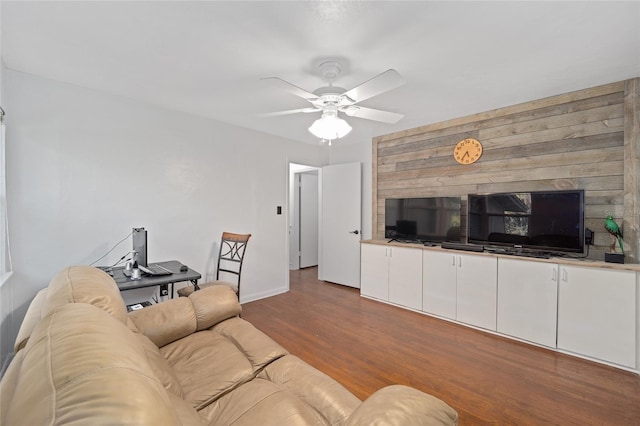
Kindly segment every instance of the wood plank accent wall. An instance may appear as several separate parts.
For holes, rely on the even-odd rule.
[[[636,78],[437,123],[373,138],[373,238],[384,239],[384,207],[386,198],[443,196],[462,196],[462,235],[466,240],[466,200],[469,193],[574,189],[585,189],[585,226],[595,231],[595,245],[590,248],[589,258],[603,260],[613,241],[604,228],[604,217],[610,213],[623,228],[627,263],[638,263],[640,224],[640,137],[639,133],[640,95],[640,78]],[[452,156],[454,146],[459,140],[470,137],[481,140],[484,152],[478,162],[465,166],[457,164]]]

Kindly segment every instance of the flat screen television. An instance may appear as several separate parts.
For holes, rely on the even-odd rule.
[[[546,191],[482,194],[469,194],[468,199],[468,242],[478,244],[517,247],[538,251],[583,253],[584,249],[584,190],[567,190],[565,191]]]
[[[409,198],[385,199],[385,237],[398,240],[405,240],[437,243],[447,241],[460,242],[460,220],[461,206],[460,197],[431,197],[427,198]]]

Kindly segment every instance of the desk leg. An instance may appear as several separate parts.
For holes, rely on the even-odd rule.
[[[172,281],[171,286],[171,299],[175,298],[174,297],[174,284]]]
[[[196,280],[191,280],[192,285],[193,284],[195,291],[199,291],[200,289],[198,285],[198,279],[194,279]]]

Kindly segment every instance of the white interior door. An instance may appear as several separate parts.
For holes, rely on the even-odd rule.
[[[356,163],[342,164],[322,167],[321,190],[321,255],[319,261],[319,279],[357,288],[360,288],[360,250],[361,228],[361,163]]]
[[[300,255],[299,264],[300,268],[305,268],[318,265],[318,231],[319,227],[318,218],[319,214],[318,197],[318,175],[317,171],[300,173],[300,176],[300,241]]]

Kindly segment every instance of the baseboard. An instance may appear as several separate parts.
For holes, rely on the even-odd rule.
[[[246,303],[266,298],[285,293],[289,291],[289,289],[285,287],[280,287],[266,292],[256,293],[251,294],[247,295],[243,294],[240,301],[242,303]]]

